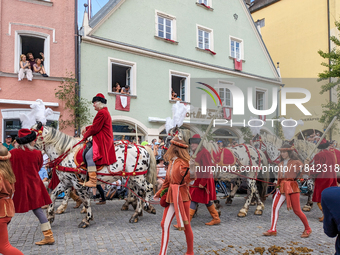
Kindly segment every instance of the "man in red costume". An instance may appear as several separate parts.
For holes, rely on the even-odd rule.
[[[24,213],[33,210],[33,212],[39,220],[41,225],[41,230],[45,238],[42,241],[34,243],[38,245],[54,244],[54,239],[50,224],[46,216],[41,207],[52,203],[52,202],[44,185],[39,176],[39,171],[43,164],[43,160],[42,153],[38,150],[34,149],[36,134],[35,132],[28,129],[20,129],[16,138],[17,143],[20,144],[18,148],[11,150],[12,157],[10,159],[13,171],[16,177],[15,190],[13,200],[15,207],[15,213]]]
[[[190,207],[190,218],[192,218],[197,208],[198,202],[206,205],[212,217],[212,221],[205,225],[215,225],[220,223],[220,219],[218,214],[212,201],[216,200],[216,191],[213,174],[207,166],[213,166],[210,154],[208,150],[202,146],[200,150],[197,154],[195,161],[196,166],[200,166],[200,170],[197,168],[196,172],[197,178],[194,183],[190,188],[190,194],[192,199]],[[197,149],[199,142],[200,144],[201,139],[199,135],[195,134],[192,138],[189,139],[190,146],[194,154]]]
[[[322,212],[321,199],[321,194],[323,190],[329,187],[337,186],[337,179],[335,166],[336,164],[336,159],[334,154],[328,150],[330,143],[324,138],[317,148],[321,150],[315,155],[310,165],[314,167],[310,169],[310,175],[315,177],[315,184],[313,196],[312,201],[317,203],[318,207]],[[323,222],[324,216],[319,218],[319,222]],[[304,164],[308,164],[310,163],[307,159]]]
[[[97,183],[96,165],[99,166],[108,166],[116,162],[116,158],[114,146],[114,142],[112,126],[112,121],[111,116],[106,106],[107,101],[102,93],[98,93],[93,99],[92,101],[94,108],[98,112],[95,117],[91,126],[86,127],[86,129],[82,133],[85,140],[90,136],[92,136],[92,146],[85,156],[87,162],[87,166],[89,177],[89,181],[83,184],[84,186],[91,187],[96,187]]]

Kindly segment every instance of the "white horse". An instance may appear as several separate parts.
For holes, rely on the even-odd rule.
[[[40,150],[45,152],[52,161],[56,159],[61,155],[66,152],[66,157],[58,164],[56,172],[59,178],[60,182],[51,195],[52,204],[48,207],[47,215],[50,222],[52,223],[55,217],[54,212],[54,208],[56,197],[65,190],[68,197],[70,189],[72,186],[78,193],[87,212],[86,216],[79,225],[78,227],[86,228],[89,224],[89,220],[94,219],[90,205],[90,201],[89,188],[80,184],[86,180],[86,172],[82,172],[72,171],[77,168],[74,160],[75,152],[84,145],[80,144],[72,148],[80,141],[51,127],[43,126],[40,122],[31,128],[37,133],[37,139],[35,147]],[[124,175],[123,172],[125,172],[125,177],[129,176],[128,187],[138,195],[137,200],[137,206],[135,212],[130,219],[130,223],[138,222],[138,216],[141,215],[142,208],[147,212],[155,214],[156,210],[149,202],[153,195],[153,185],[156,179],[156,160],[150,148],[145,148],[141,146],[127,145],[122,142],[115,142],[115,151],[117,160],[114,164],[97,171],[98,182],[103,181],[107,183],[113,183],[117,178],[117,174]],[[126,161],[124,161],[124,156],[126,145],[127,150]],[[138,173],[144,172],[143,175]]]
[[[244,217],[248,214],[249,206],[253,197],[255,199],[257,206],[255,211],[255,215],[262,215],[264,208],[264,204],[261,200],[258,188],[255,179],[259,179],[263,192],[261,193],[266,193],[267,181],[269,180],[267,172],[262,176],[260,169],[254,170],[247,172],[240,172],[241,167],[254,166],[253,170],[258,166],[267,166],[268,164],[265,154],[254,147],[250,145],[241,144],[232,148],[228,148],[237,159],[233,169],[236,169],[236,171],[233,175],[232,171],[215,171],[214,176],[215,180],[228,181],[235,181],[235,185],[231,194],[232,198],[235,194],[241,183],[240,178],[247,178],[248,190],[248,194],[249,194],[243,207],[238,214],[239,217]],[[170,142],[173,137],[177,134],[179,138],[183,140],[188,143],[190,136],[190,132],[186,130],[179,129],[176,127],[170,130],[165,142],[165,146],[170,146]],[[204,142],[204,146],[208,149],[209,152],[218,151],[218,145],[211,142]]]

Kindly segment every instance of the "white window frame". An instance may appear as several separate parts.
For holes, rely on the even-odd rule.
[[[200,48],[199,45],[199,30],[210,33],[209,34],[209,49],[212,51],[214,51],[214,42],[213,29],[208,28],[200,25],[196,24],[196,47],[203,50],[207,49],[205,48]]]
[[[181,101],[184,102],[190,102],[190,74],[188,73],[181,72],[173,70],[169,70],[169,100],[173,100],[171,98],[172,80],[172,76],[181,77],[185,78],[185,101]],[[181,95],[180,96],[181,98]]]
[[[206,5],[212,8],[212,0],[197,0],[197,3],[200,4],[203,2],[203,3],[206,2],[208,3]]]
[[[230,94],[230,104],[228,105],[227,106],[226,102],[221,102],[223,103],[223,107],[227,107],[231,108],[233,104],[233,97],[231,92],[227,87],[227,85],[234,85],[234,83],[232,82],[230,82],[222,80],[218,80],[218,84],[214,86],[217,91],[219,95],[219,89],[221,88],[225,89],[225,93],[227,88],[228,89]],[[226,96],[226,93],[225,94]]]
[[[46,74],[50,76],[50,35],[39,32],[32,31],[26,30],[19,30],[15,31],[15,48],[14,46],[15,51],[14,55],[15,59],[14,64],[14,72],[18,74],[20,67],[19,65],[20,61],[20,53],[22,49],[21,35],[22,36],[26,36],[35,37],[39,38],[44,39],[44,60],[43,64],[46,72]]]
[[[171,40],[176,41],[177,41],[177,30],[176,17],[172,15],[170,15],[166,13],[156,10],[155,11],[155,36],[161,38],[166,39],[165,34],[166,36],[165,30],[164,33],[164,37],[160,37],[158,34],[158,17],[162,17],[162,18],[171,20]]]
[[[108,92],[110,93],[114,93],[112,90],[112,64],[121,65],[121,66],[130,67],[130,78],[129,76],[130,82],[130,95],[137,95],[137,88],[136,84],[137,76],[136,77],[137,70],[137,66],[136,62],[133,62],[115,58],[109,57],[108,60]]]
[[[258,91],[259,93],[263,93],[263,109],[260,110],[264,110],[268,109],[268,90],[263,88],[255,88],[255,104],[254,108],[258,110],[260,109],[257,109],[257,95]]]
[[[238,42],[240,46],[240,60],[244,60],[244,43],[242,39],[231,36],[229,36],[229,56],[232,58],[236,58],[236,57],[232,55],[232,51],[231,42],[234,41]]]

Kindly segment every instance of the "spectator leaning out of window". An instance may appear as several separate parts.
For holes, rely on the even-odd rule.
[[[33,76],[32,71],[30,68],[30,62],[26,60],[26,56],[23,54],[21,54],[20,59],[21,57],[20,64],[20,68],[18,76],[18,81],[20,81],[24,79],[25,75],[26,75],[28,81],[32,81]]]
[[[5,143],[2,144],[7,148],[8,152],[9,151],[15,148],[13,146],[11,143],[12,143],[12,137],[9,135],[7,135],[5,139]]]
[[[173,89],[172,91],[171,100],[175,100],[180,101],[182,100],[177,96],[177,94]]]
[[[41,60],[42,59],[38,58],[37,57],[36,62],[33,66],[33,68],[35,73],[39,73],[44,77],[48,77],[48,75],[47,75],[43,65],[41,64]]]
[[[121,89],[122,90],[120,85],[117,81],[116,84],[114,87],[114,88],[113,92],[117,93],[121,93]]]
[[[121,93],[124,94],[125,94],[129,95],[130,93],[130,87],[127,85],[121,89]]]

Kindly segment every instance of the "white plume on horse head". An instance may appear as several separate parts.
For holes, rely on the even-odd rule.
[[[298,125],[302,125],[305,123],[301,120],[297,121],[292,119],[293,118],[287,119],[286,119],[283,117],[279,119],[280,122],[284,121],[285,126],[282,125],[283,134],[286,140],[291,140],[294,136],[296,128]]]
[[[253,118],[252,115],[250,118],[251,122],[251,126],[249,126],[249,127],[251,131],[253,136],[256,136],[258,133],[260,136],[260,132],[261,128],[263,121],[264,123],[266,122],[261,120],[257,118]]]
[[[190,110],[190,106],[188,105],[184,105],[184,104],[177,101],[172,107],[173,116],[172,120],[170,117],[166,118],[166,125],[165,123],[166,132],[168,133],[170,129],[176,126],[179,127],[183,125],[184,118],[186,117],[187,112],[191,111]]]
[[[31,110],[26,114],[20,114],[20,119],[22,128],[30,128],[37,122],[35,121],[39,121],[44,125],[46,125],[47,119],[47,117],[53,113],[52,109],[48,108],[46,109],[44,104],[42,100],[41,99],[37,99],[34,103],[30,105]]]

